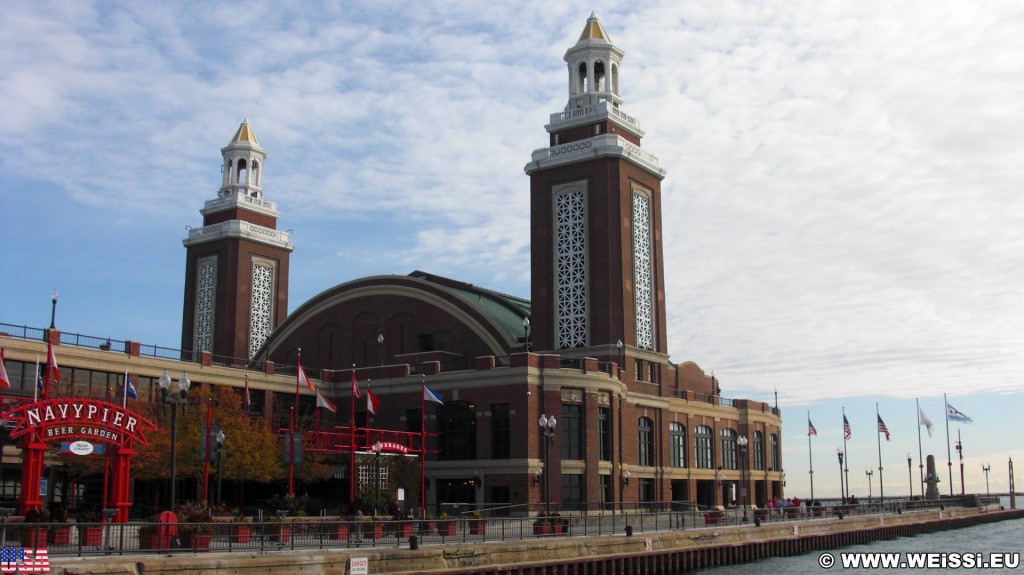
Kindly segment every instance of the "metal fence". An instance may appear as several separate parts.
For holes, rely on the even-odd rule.
[[[51,555],[117,555],[147,553],[258,551],[306,549],[385,547],[414,547],[433,544],[520,540],[553,537],[618,535],[657,531],[711,528],[733,525],[809,521],[863,514],[891,513],[971,503],[958,497],[934,501],[891,501],[869,504],[805,506],[780,509],[691,509],[646,512],[639,510],[610,513],[586,513],[525,517],[466,517],[418,520],[345,519],[322,517],[285,518],[267,521],[220,521],[209,523],[170,523],[134,522],[123,524],[82,523],[4,523],[0,535],[0,546],[45,547]]]

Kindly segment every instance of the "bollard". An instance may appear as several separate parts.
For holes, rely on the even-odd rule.
[[[756,527],[760,527],[761,525],[761,518],[756,516],[755,515],[754,522],[754,523]]]
[[[844,518],[844,513],[841,511],[836,514],[837,518],[841,520]]]
[[[417,535],[411,535],[408,540],[409,542],[409,546],[410,550],[418,550],[419,546],[419,541]]]
[[[633,526],[628,524],[625,527],[625,533],[627,537],[632,537],[633,535]]]

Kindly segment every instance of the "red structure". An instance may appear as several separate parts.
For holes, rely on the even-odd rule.
[[[118,511],[113,517],[114,522],[123,523],[128,521],[130,468],[131,458],[136,452],[132,447],[136,442],[147,445],[145,433],[156,429],[156,424],[118,405],[100,400],[69,397],[17,403],[3,413],[3,418],[16,424],[11,432],[11,439],[20,438],[24,456],[21,480],[22,490],[19,498],[18,513],[24,515],[27,511],[42,508],[39,490],[46,448],[49,441],[79,440],[88,442],[101,441],[107,445],[113,462],[111,503]]]

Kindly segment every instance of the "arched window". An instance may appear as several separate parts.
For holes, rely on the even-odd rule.
[[[437,407],[438,445],[439,449],[438,460],[471,460],[477,458],[476,441],[476,411],[475,404],[465,401],[449,401]]]
[[[712,431],[710,427],[704,425],[700,425],[695,428],[694,438],[696,467],[704,469],[712,469],[714,465],[712,443]]]
[[[642,417],[638,421],[638,464],[642,466],[654,466],[654,451],[653,422],[650,418]]]
[[[236,174],[236,183],[241,184],[248,184],[248,173],[246,161],[243,159],[239,159]]]
[[[588,73],[587,64],[584,62],[578,65],[577,70],[577,80],[576,93],[581,94],[586,92],[588,83]]]
[[[686,430],[685,426],[677,422],[672,422],[669,424],[670,440],[670,466],[680,468],[686,467]]]
[[[602,92],[607,90],[607,80],[604,62],[600,61],[596,61],[594,66],[595,76],[595,84],[596,90],[594,91]]]
[[[775,471],[780,471],[778,452],[778,434],[770,434],[770,461],[769,459],[770,470]]]
[[[764,437],[762,431],[754,431],[753,436],[754,469],[759,470],[764,470]]]
[[[723,469],[733,470],[738,469],[737,462],[737,431],[727,428],[721,430],[722,452],[722,463]]]
[[[254,160],[251,167],[251,179],[252,185],[259,187],[260,185],[260,166],[258,162]]]

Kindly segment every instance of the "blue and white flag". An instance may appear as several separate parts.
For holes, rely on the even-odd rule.
[[[969,424],[973,422],[972,418],[966,415],[947,403],[946,405],[947,409],[947,419],[950,421],[960,422]]]
[[[126,407],[126,403],[128,398],[134,399],[138,399],[138,394],[136,389],[130,379],[127,369],[125,372],[125,382],[123,395],[123,399],[122,408]]]
[[[444,403],[442,398],[440,394],[434,390],[423,384],[423,399],[426,401],[430,401],[438,403],[443,405]]]

